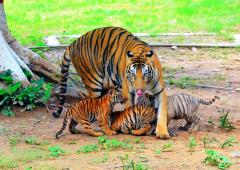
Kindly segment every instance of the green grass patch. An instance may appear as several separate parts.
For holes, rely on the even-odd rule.
[[[218,168],[223,170],[226,169],[232,165],[232,162],[226,157],[214,150],[206,150],[207,157],[205,158],[204,162],[208,164],[213,166],[217,166]]]
[[[35,145],[41,145],[41,144],[35,136],[30,136],[26,138],[25,141],[26,144]]]
[[[66,151],[61,148],[61,146],[57,145],[53,145],[55,146],[50,146],[48,149],[49,153],[50,151],[50,156],[54,157],[58,157],[64,155],[65,155]]]
[[[81,146],[77,151],[77,153],[86,153],[100,151],[100,150],[109,151],[121,148],[124,149],[132,149],[132,144],[131,146],[127,140],[127,142],[123,141],[120,141],[116,139],[109,139],[105,136],[101,136],[99,137],[98,138],[98,144],[90,144]]]
[[[55,0],[48,1],[40,0],[23,1],[15,0],[9,0],[5,2],[5,7],[8,23],[11,31],[18,40],[25,45],[44,45],[42,40],[44,36],[56,34],[82,34],[97,27],[110,26],[120,26],[125,28],[134,33],[141,32],[147,32],[153,35],[160,32],[195,32],[199,31],[214,32],[237,32],[237,27],[240,23],[240,15],[239,11],[240,1],[236,0],[224,1],[215,0],[175,1],[153,0],[147,1],[125,0],[118,1],[102,0],[97,1],[91,0],[87,1],[71,0],[72,1],[64,0],[59,1]]]
[[[20,141],[20,135],[18,134],[11,136],[7,139],[9,139],[9,144],[12,145],[17,145]]]
[[[174,85],[178,87],[183,89],[187,88],[191,88],[195,87],[198,82],[199,81],[195,78],[187,76],[181,78],[179,79],[174,78],[176,77],[171,77],[168,79],[167,80],[168,84],[170,85]]]
[[[85,145],[80,147],[77,151],[77,153],[86,153],[99,151],[99,148],[97,144],[88,144],[90,145]]]
[[[40,149],[20,149],[14,148],[9,155],[1,155],[0,158],[0,169],[11,168],[15,168],[19,166],[19,164],[24,164],[30,162],[34,160],[45,159],[49,158],[49,156],[48,152]]]

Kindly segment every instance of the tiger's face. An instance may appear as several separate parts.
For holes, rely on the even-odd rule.
[[[138,49],[130,51],[127,52],[127,56],[130,61],[128,65],[127,66],[126,73],[130,91],[137,95],[138,96],[142,96],[147,87],[147,86],[153,78],[154,77],[153,73],[154,74],[153,68],[151,64],[152,59],[151,59],[154,54],[152,50],[149,48],[148,50]]]
[[[120,88],[116,87],[117,88],[111,89],[108,91],[108,95],[112,96],[111,97],[111,103],[113,104],[120,103],[122,104],[126,102],[127,100],[127,99],[123,97],[122,92]]]

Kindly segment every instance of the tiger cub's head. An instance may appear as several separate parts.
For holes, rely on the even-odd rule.
[[[120,103],[122,104],[126,102],[128,100],[122,96],[122,92],[120,88],[116,87],[111,89],[110,89],[107,94],[109,96],[110,96],[111,103],[113,104]]]
[[[153,104],[153,100],[152,102],[153,99],[151,95],[146,93],[145,93],[141,96],[139,96],[135,95],[134,103],[141,106],[152,106]]]
[[[127,60],[126,75],[128,83],[128,87],[130,91],[138,96],[142,96],[144,92],[146,92],[147,89],[149,85],[153,79],[154,75],[153,65],[153,61],[152,57],[156,56],[151,48],[147,46],[139,46],[141,47],[130,49],[132,50],[127,51]]]

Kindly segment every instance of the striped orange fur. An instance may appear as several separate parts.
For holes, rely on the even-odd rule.
[[[93,98],[103,96],[109,88],[116,86],[122,88],[122,95],[128,99],[126,106],[127,108],[135,104],[134,101],[134,96],[144,93],[149,93],[155,97],[153,105],[158,109],[158,121],[156,130],[157,132],[156,137],[163,139],[168,139],[169,135],[167,131],[167,98],[164,86],[162,66],[158,57],[151,47],[146,43],[140,40],[127,30],[119,27],[103,27],[90,31],[86,33],[71,44],[66,50],[63,57],[61,71],[62,74],[60,88],[60,103],[58,111],[53,113],[53,117],[59,117],[63,108],[67,86],[68,69],[71,61],[80,76],[88,92],[88,97]],[[72,123],[76,126],[76,121]]]
[[[109,126],[109,117],[113,109],[113,107],[115,103],[124,102],[124,100],[121,95],[121,91],[114,89],[110,89],[109,92],[102,97],[100,98],[91,98],[83,100],[80,101],[72,105],[65,114],[64,117],[62,128],[56,133],[56,138],[58,139],[60,134],[64,131],[67,125],[67,122],[69,118],[71,118],[75,121],[79,123],[83,126],[83,131],[88,134],[92,136],[99,136],[103,133],[94,131],[90,126],[91,122],[97,121],[99,125],[104,132],[104,133],[108,135],[112,135],[116,134],[116,132],[110,129]]]

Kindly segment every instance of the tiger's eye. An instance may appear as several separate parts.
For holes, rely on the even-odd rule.
[[[153,51],[152,50],[150,51],[146,54],[147,57],[151,57],[153,55]]]
[[[127,53],[128,57],[133,57],[133,55],[131,51],[128,51]]]

